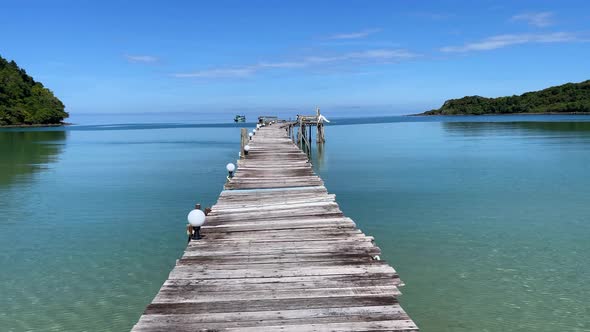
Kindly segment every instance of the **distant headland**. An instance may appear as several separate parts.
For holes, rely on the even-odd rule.
[[[543,90],[531,92],[527,92],[521,95],[493,98],[489,98],[478,96],[468,96],[458,99],[451,99],[446,101],[441,108],[428,111],[417,115],[490,115],[513,114],[590,114],[590,80],[577,83],[568,83],[563,85],[551,87]]]
[[[9,61],[0,56],[0,127],[33,126],[51,126],[64,125],[63,120],[69,116],[65,109],[64,104],[57,98],[53,94],[50,90],[44,87],[42,83],[36,81],[30,76],[13,61]]]

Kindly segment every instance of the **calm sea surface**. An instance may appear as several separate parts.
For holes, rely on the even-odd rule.
[[[375,236],[384,258],[395,266],[405,283],[401,304],[424,331],[590,331],[590,121],[590,116],[495,116],[439,118],[389,117],[358,119],[334,119],[326,130],[327,142],[322,149],[313,151],[313,163],[342,208],[367,233]],[[129,331],[161,285],[186,245],[184,230],[186,214],[196,202],[213,205],[225,181],[225,164],[237,158],[240,126],[214,123],[222,120],[175,114],[173,120],[164,115],[121,117],[79,117],[79,125],[66,128],[0,130],[0,331]]]

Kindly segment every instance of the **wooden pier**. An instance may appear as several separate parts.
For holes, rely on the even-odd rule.
[[[316,142],[320,144],[325,143],[324,122],[329,122],[325,117],[321,115],[319,107],[318,109],[317,107],[315,115],[297,115],[297,119],[293,122],[287,122],[282,125],[287,131],[289,137],[301,148],[307,152],[311,151],[312,133],[312,127],[316,127],[317,134],[316,135]]]
[[[335,200],[335,195],[329,194],[322,181],[313,171],[307,156],[288,137],[289,128],[275,124],[260,128],[249,143],[250,152],[239,160],[235,176],[228,181],[217,202],[212,208],[202,229],[203,239],[191,241],[157,295],[134,327],[132,331],[418,331],[417,327],[400,306],[397,299],[401,282],[395,270],[383,260],[379,260],[380,250],[373,242],[373,238],[362,233],[351,219],[344,216]]]

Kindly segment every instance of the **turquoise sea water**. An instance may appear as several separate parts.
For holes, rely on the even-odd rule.
[[[401,304],[424,331],[590,331],[590,285],[587,281],[590,274],[590,176],[590,116],[495,116],[439,118],[389,117],[358,119],[335,119],[326,130],[327,144],[311,153],[314,165],[344,210],[367,233],[375,236],[385,259],[395,266],[405,283]],[[162,284],[185,246],[184,226],[186,214],[197,201],[207,206],[214,203],[224,183],[225,164],[237,158],[240,125],[218,124],[215,118],[202,121],[176,114],[175,118],[153,115],[143,118],[80,117],[81,125],[65,128],[0,130],[0,331],[128,331]]]

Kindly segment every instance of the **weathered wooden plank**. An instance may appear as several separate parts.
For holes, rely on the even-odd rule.
[[[267,243],[271,244],[288,242],[286,243],[299,242],[303,244],[314,242],[330,241],[333,242],[338,241],[343,242],[351,239],[355,239],[360,242],[362,241],[371,242],[373,241],[373,239],[362,234],[353,235],[344,233],[344,234],[335,235],[330,237],[321,234],[305,237],[282,237],[276,236],[262,239],[259,237],[253,235],[248,238],[241,238],[237,236],[229,237],[224,236],[216,237],[209,237],[209,241],[215,239],[217,243],[222,244],[220,245],[227,244],[237,243],[243,246],[246,245],[251,247],[255,245],[263,245]]]
[[[195,246],[189,245],[185,253],[188,255],[200,255],[213,254],[218,255],[222,253],[225,255],[236,254],[261,253],[280,253],[299,252],[303,253],[310,252],[349,252],[352,250],[371,250],[377,248],[372,242],[338,242],[325,244],[314,241],[306,242],[266,243],[260,245],[236,244],[231,245],[227,243]]]
[[[398,296],[400,293],[396,286],[370,286],[367,287],[327,288],[314,288],[310,287],[303,289],[277,289],[273,288],[265,290],[251,291],[253,290],[227,292],[221,288],[216,291],[203,291],[193,288],[174,289],[163,288],[154,299],[151,303],[196,303],[241,300],[290,299],[295,298],[300,299],[304,298],[343,297],[382,295]]]
[[[385,321],[373,321],[355,322],[309,324],[276,326],[264,326],[265,331],[299,332],[327,332],[372,331],[418,331],[417,326],[410,320],[389,320]],[[260,327],[239,327],[237,328],[226,328],[222,331],[229,331],[256,332],[260,331]]]
[[[258,188],[242,190],[238,189],[224,190],[219,197],[220,201],[230,200],[255,199],[253,198],[262,199],[271,199],[280,197],[276,195],[281,195],[280,198],[289,199],[295,198],[298,196],[302,196],[308,198],[318,198],[328,194],[327,189],[323,186],[308,186],[308,187],[286,188]]]
[[[287,183],[288,182],[299,182],[311,180],[316,181],[322,181],[319,177],[314,175],[308,176],[309,175],[291,176],[275,175],[275,172],[266,171],[256,172],[259,173],[260,177],[247,176],[241,177],[239,172],[231,179],[230,183],[235,182],[268,182],[275,181]]]
[[[401,319],[408,319],[407,315],[399,305],[392,305],[388,306],[356,307],[341,308],[313,309],[274,311],[244,312],[232,313],[209,313],[205,314],[199,313],[188,315],[179,314],[165,315],[156,314],[152,315],[146,315],[143,322],[151,328],[166,327],[162,322],[171,323],[182,328],[193,328],[197,327],[202,328],[216,329],[224,327],[234,327],[261,326],[261,323],[268,325],[289,325],[311,323],[366,321]],[[221,323],[216,325],[208,323]]]
[[[250,312],[257,311],[280,310],[314,309],[319,308],[342,308],[364,306],[374,306],[397,305],[398,303],[394,296],[387,295],[379,296],[345,297],[311,299],[307,298],[299,299],[283,299],[224,301],[205,303],[153,303],[148,306],[143,314],[188,314],[209,312],[210,313]]]
[[[247,257],[256,254],[267,255],[290,255],[307,254],[334,253],[333,248],[307,248],[301,249],[297,248],[295,249],[280,248],[276,249],[244,250],[239,251],[235,250],[202,251],[192,250],[190,251],[186,250],[183,257],[200,256],[228,256],[226,255],[243,256]],[[375,246],[362,248],[349,248],[345,247],[346,252],[354,254],[363,254],[371,256],[380,255],[381,253],[380,249]]]
[[[346,228],[342,227],[338,227],[339,225],[330,224],[328,225],[300,229],[296,231],[290,228],[284,229],[269,229],[263,228],[255,230],[241,231],[240,230],[224,229],[208,228],[207,234],[208,240],[218,239],[219,240],[229,240],[234,239],[251,240],[263,237],[270,240],[281,239],[287,240],[289,239],[293,240],[337,237],[352,236],[350,237],[365,236],[363,233],[358,231],[358,229],[350,227]]]
[[[290,181],[274,181],[262,182],[258,181],[252,182],[244,182],[239,180],[237,181],[228,183],[225,186],[226,189],[232,189],[230,188],[239,189],[266,188],[272,188],[295,187],[304,187],[316,185],[323,185],[323,181],[319,180]]]
[[[258,214],[256,212],[231,215],[229,214],[221,216],[212,215],[211,218],[208,218],[207,224],[214,225],[224,222],[225,223],[239,221],[256,223],[254,222],[266,221],[270,222],[274,219],[288,220],[290,219],[294,220],[299,219],[305,220],[318,219],[332,219],[336,217],[342,217],[344,216],[337,206],[329,206],[325,207],[316,207],[305,209],[286,209],[270,213]]]
[[[314,276],[341,275],[353,275],[375,273],[396,273],[392,267],[387,265],[383,266],[366,266],[362,265],[354,266],[335,267],[317,266],[290,267],[284,268],[279,267],[275,268],[265,268],[249,269],[245,267],[239,270],[221,270],[200,269],[196,266],[179,266],[175,267],[169,275],[169,279],[190,279],[194,278],[207,279],[255,278],[266,277]]]
[[[329,207],[336,208],[339,212],[339,207],[337,203],[336,204],[330,196],[319,200],[308,202],[295,202],[287,204],[282,204],[260,205],[252,207],[230,208],[212,210],[208,216],[212,217],[219,215],[229,215],[243,213],[257,213],[257,214],[279,212],[305,209],[323,207]]]
[[[163,328],[173,327],[173,331],[223,331],[228,328],[236,328],[257,327],[265,331],[285,326],[306,326],[310,324],[347,323],[369,322],[399,320],[409,320],[407,314],[398,306],[382,306],[380,307],[364,307],[321,309],[255,312],[249,313],[219,313],[207,315],[147,315],[142,318],[143,327],[140,331],[159,331]]]
[[[319,221],[292,221],[286,220],[282,223],[270,223],[266,224],[262,223],[244,222],[246,223],[235,222],[231,224],[218,223],[217,225],[209,225],[201,229],[206,230],[206,238],[210,233],[223,232],[239,232],[248,231],[271,230],[288,230],[292,231],[301,230],[310,230],[318,228],[325,229],[327,228],[336,230],[343,229],[355,229],[355,225],[354,222],[350,222],[343,219],[341,222],[337,223],[329,219],[325,219],[328,221],[317,220]]]
[[[321,256],[304,256],[303,257],[297,256],[265,256],[259,259],[249,258],[245,261],[242,257],[231,256],[219,257],[215,260],[203,260],[202,257],[189,257],[178,260],[177,265],[197,265],[204,266],[208,268],[217,269],[234,268],[237,266],[246,266],[250,268],[255,268],[260,265],[272,265],[298,264],[329,265],[358,264],[373,261],[373,259],[364,255],[342,255],[338,257],[330,257],[329,255]]]
[[[240,290],[238,291],[248,290],[257,291],[255,290],[282,289],[329,288],[356,287],[379,286],[399,286],[403,284],[396,274],[386,273],[373,273],[362,275],[342,275],[320,276],[274,277],[234,279],[169,279],[164,283],[163,288],[172,288],[176,287],[180,291],[186,287],[192,287],[207,290],[216,290],[221,287],[227,291]]]
[[[372,237],[368,237],[361,233],[356,234],[348,233],[331,233],[321,232],[318,234],[314,234],[310,233],[309,235],[293,234],[286,235],[280,234],[273,235],[267,234],[263,234],[259,235],[255,233],[251,233],[246,235],[229,235],[226,233],[207,233],[208,240],[214,240],[220,243],[243,242],[261,244],[265,242],[296,242],[323,241],[331,241],[348,239],[352,238],[369,239],[366,241],[373,241]],[[260,239],[262,235],[265,239]]]
[[[299,204],[309,202],[318,202],[335,201],[335,195],[312,195],[282,196],[278,193],[271,197],[249,196],[244,196],[241,198],[221,199],[213,206],[216,210],[218,212],[223,209],[239,208],[246,207],[244,208],[263,206],[269,206],[287,204]]]
[[[343,256],[363,256],[367,258],[367,260],[373,260],[373,258],[367,254],[366,250],[353,250],[343,253],[321,252],[314,252],[302,253],[298,252],[290,253],[274,253],[268,254],[264,253],[260,253],[256,255],[249,255],[245,257],[238,255],[225,256],[217,255],[203,255],[199,256],[193,255],[187,255],[186,251],[181,260],[188,259],[192,259],[204,261],[208,260],[213,261],[218,261],[222,262],[226,260],[240,260],[246,264],[249,262],[254,262],[260,259],[275,259],[278,261],[312,260],[316,258],[319,260],[333,256],[335,260]],[[375,247],[375,248],[378,253],[379,248]]]
[[[292,192],[281,191],[266,193],[242,191],[242,195],[228,195],[220,196],[216,205],[255,204],[261,205],[270,204],[283,201],[287,202],[296,201],[305,201],[308,199],[311,201],[320,199],[335,198],[335,195],[328,195],[325,193],[318,191],[305,191],[299,191]],[[308,188],[306,187],[296,187],[299,188]]]
[[[226,271],[248,269],[271,269],[276,270],[280,268],[316,267],[343,267],[351,266],[355,267],[371,265],[388,265],[383,261],[376,261],[365,257],[361,259],[360,255],[351,256],[339,259],[303,259],[288,261],[275,261],[271,262],[267,261],[261,262],[257,260],[250,260],[245,262],[235,258],[232,264],[226,259],[224,264],[217,264],[217,262],[205,262],[193,259],[183,259],[179,260],[177,266],[190,265],[198,265],[191,268],[193,271],[206,270],[221,270]]]
[[[266,248],[281,248],[290,247],[288,248],[303,247],[309,248],[318,247],[327,247],[333,245],[338,246],[336,245],[364,246],[370,244],[374,241],[373,237],[367,236],[361,233],[354,236],[349,236],[341,238],[329,239],[325,238],[315,239],[317,238],[307,239],[300,238],[294,239],[273,239],[261,238],[248,240],[221,241],[212,241],[208,243],[204,241],[191,241],[188,246],[188,250],[203,250],[207,248],[224,247],[224,248],[261,246],[262,244]]]

